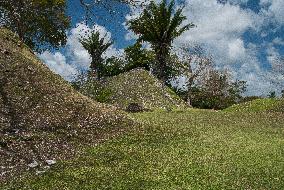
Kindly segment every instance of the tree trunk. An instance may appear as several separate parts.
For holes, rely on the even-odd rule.
[[[187,98],[187,104],[188,106],[192,107],[191,102],[191,89],[194,81],[194,77],[192,76],[190,77],[189,78],[187,84],[187,95],[186,100]]]
[[[161,45],[160,45],[155,49],[157,64],[156,72],[157,78],[161,80],[164,83],[162,84],[166,84],[167,80],[168,80],[167,71],[166,72],[167,66],[167,59],[169,52],[169,46],[163,44]]]
[[[95,79],[99,79],[103,76],[101,76],[102,69],[102,65],[103,59],[100,57],[94,56],[96,57],[92,56],[92,61],[90,65],[90,70],[91,76]]]

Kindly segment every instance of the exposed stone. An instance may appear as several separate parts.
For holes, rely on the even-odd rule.
[[[52,165],[56,164],[56,161],[54,160],[46,160],[46,162],[48,165]]]
[[[34,161],[31,163],[27,165],[31,168],[34,168],[40,165],[38,163],[37,161]]]
[[[45,170],[37,170],[36,173],[36,175],[39,175],[46,172]]]
[[[130,103],[127,108],[126,111],[131,112],[135,112],[133,113],[138,112],[143,112],[144,111],[143,106],[137,103]]]

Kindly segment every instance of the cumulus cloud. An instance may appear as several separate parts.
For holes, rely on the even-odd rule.
[[[263,7],[262,10],[261,10],[264,15],[271,18],[274,18],[277,23],[278,24],[283,25],[284,23],[284,1],[282,0],[260,0],[260,5]]]
[[[236,60],[245,56],[246,52],[244,51],[246,51],[244,46],[244,42],[240,39],[238,38],[233,41],[228,43],[228,52],[229,56],[232,60]]]
[[[54,72],[60,75],[64,78],[68,80],[72,80],[72,76],[76,75],[77,73],[77,72],[76,68],[75,68],[70,65],[66,63],[66,59],[64,55],[63,55],[59,52],[54,53],[54,54],[48,51],[46,51],[39,55],[40,60],[41,59],[44,60],[45,64]]]
[[[273,42],[274,45],[279,45],[284,46],[284,40],[282,38],[278,37],[274,38],[272,42]]]
[[[217,68],[231,70],[234,77],[240,80],[247,80],[249,94],[255,94],[259,95],[266,92],[272,88],[270,83],[267,79],[265,73],[266,71],[261,68],[261,64],[257,57],[257,45],[253,44],[245,44],[245,40],[243,37],[244,33],[249,30],[253,30],[257,31],[262,23],[260,16],[248,9],[242,9],[239,5],[243,3],[247,3],[247,1],[230,1],[230,3],[219,3],[214,0],[188,0],[184,13],[190,21],[196,24],[197,27],[188,31],[175,41],[175,44],[178,45],[186,41],[190,43],[195,42],[201,44],[213,55]]]
[[[247,4],[249,0],[185,0],[184,14],[190,22],[194,23],[196,27],[191,29],[174,41],[174,46],[180,46],[180,44],[189,43],[200,44],[211,54],[212,54],[216,63],[216,67],[222,69],[230,69],[232,72],[235,78],[248,81],[248,88],[249,94],[256,94],[258,95],[267,93],[273,88],[273,84],[271,84],[271,79],[273,76],[267,69],[263,68],[261,63],[258,58],[259,44],[250,43],[244,38],[244,34],[249,31],[253,33],[262,34],[263,37],[268,35],[268,31],[263,28],[273,19],[278,21],[276,22],[284,21],[283,16],[284,11],[282,11],[284,2],[283,0],[260,0],[261,11],[257,13],[247,8],[246,10],[240,6]],[[142,11],[140,10],[136,12],[134,10],[131,17],[128,15],[127,19],[135,17]],[[274,39],[274,43],[279,45],[283,43],[281,38]],[[128,39],[137,37],[131,33],[126,35]]]
[[[72,28],[69,32],[65,49],[64,53],[58,52],[53,53],[46,51],[39,55],[39,56],[48,67],[56,73],[60,75],[67,80],[72,80],[76,74],[80,71],[89,69],[90,64],[91,60],[90,56],[86,50],[84,49],[79,41],[80,38],[88,35],[92,31],[99,31],[102,37],[104,36],[106,41],[111,39],[111,33],[107,31],[105,27],[98,25],[94,25],[92,28],[82,23],[78,23],[75,28]],[[122,54],[124,50],[117,49],[112,45],[103,55],[103,57],[109,57]]]
[[[222,57],[223,62],[225,61],[233,63],[239,59],[243,59],[245,56],[245,50],[244,43],[242,37],[245,31],[255,27],[254,17],[256,16],[254,13],[248,10],[241,9],[238,5],[228,4],[230,3],[221,4],[214,0],[188,0],[184,13],[190,21],[192,21],[196,26],[195,28],[191,29],[183,34],[180,38],[176,40],[176,44],[182,43],[185,41],[192,42],[194,41],[201,44],[205,44],[208,49],[214,50],[213,54],[218,58]]]
[[[247,4],[249,0],[229,0],[227,1],[231,3],[232,4],[236,4],[234,5],[241,4]]]

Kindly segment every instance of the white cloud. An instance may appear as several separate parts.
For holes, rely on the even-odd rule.
[[[246,53],[245,51],[246,51],[245,49],[243,40],[239,39],[237,39],[235,40],[231,42],[230,41],[228,45],[228,49],[229,53],[228,51],[229,57],[233,60],[238,60],[240,58],[244,57]]]
[[[77,73],[81,70],[85,70],[89,69],[90,64],[91,60],[90,56],[86,50],[84,49],[79,41],[79,38],[86,36],[92,31],[99,31],[102,37],[105,36],[105,40],[107,41],[111,39],[111,33],[107,31],[104,27],[99,25],[95,25],[91,28],[86,25],[82,23],[78,23],[75,28],[72,28],[69,32],[65,49],[64,55],[59,52],[51,53],[47,51],[39,55],[39,56],[43,61],[46,64],[56,73],[60,75],[67,80],[72,80]],[[116,55],[121,55],[123,52],[123,50],[117,49],[112,45],[103,55],[103,57],[108,57]]]
[[[273,18],[276,22],[278,24],[283,25],[284,23],[284,1],[282,0],[260,0],[260,5],[262,6],[262,10],[261,11],[263,15],[264,16],[269,18]],[[267,21],[271,21],[270,19]]]
[[[267,69],[263,68],[258,59],[257,54],[259,50],[259,45],[250,43],[245,45],[243,34],[249,30],[257,32],[261,32],[261,30],[265,21],[271,19],[262,13],[257,14],[248,9],[242,9],[238,4],[247,3],[246,0],[233,1],[223,4],[219,3],[215,0],[187,0],[188,3],[184,11],[184,13],[190,21],[191,21],[198,26],[190,30],[183,34],[180,38],[175,41],[176,44],[187,42],[195,42],[204,45],[207,49],[214,57],[218,68],[227,68],[231,70],[235,78],[247,81],[248,87],[248,95],[259,95],[268,94],[269,91],[276,90],[280,91],[280,87],[275,84],[274,79],[277,78],[277,81],[284,83],[283,76],[276,73],[271,72]],[[283,40],[276,38],[273,43],[281,44]]]
[[[238,5],[226,4],[221,4],[214,0],[188,0],[188,3],[184,11],[184,13],[190,21],[192,21],[197,27],[190,30],[183,34],[180,38],[176,40],[176,43],[182,43],[185,41],[191,42],[193,41],[201,44],[205,44],[208,48],[214,50],[213,54],[217,57],[222,57],[223,62],[224,61],[229,58],[233,58],[237,55],[245,56],[244,51],[244,46],[242,38],[243,33],[249,29],[255,27],[254,18],[255,14],[250,11],[245,10],[241,9]],[[241,52],[235,52],[239,50]]]
[[[248,3],[249,0],[228,0],[228,2],[232,3],[230,4],[236,4],[234,5],[240,4],[244,4]]]
[[[268,93],[274,87],[271,83],[271,79],[273,75],[263,68],[257,57],[259,46],[258,44],[246,44],[243,37],[244,33],[250,30],[265,36],[269,34],[263,30],[264,26],[271,21],[272,17],[275,19],[284,21],[283,16],[284,11],[281,11],[284,7],[277,7],[284,3],[284,0],[262,0],[262,6],[264,6],[264,1],[268,1],[265,11],[264,7],[260,13],[256,13],[249,9],[243,9],[239,5],[248,3],[248,0],[228,0],[227,3],[220,3],[216,0],[185,0],[186,5],[184,10],[184,14],[190,22],[193,22],[197,27],[193,28],[186,32],[180,37],[174,41],[174,45],[178,46],[184,43],[195,43],[203,45],[209,53],[211,53],[215,59],[218,68],[230,68],[235,77],[241,80],[248,80],[248,90],[250,94],[255,94],[259,95]],[[136,17],[142,10],[137,11],[133,10],[132,17]],[[136,36],[132,34],[128,34],[127,38],[136,38]],[[274,43],[282,43],[280,39],[275,39]]]
[[[272,45],[274,44],[272,43],[270,44],[269,45],[269,46],[266,50],[267,55],[267,59],[270,64],[273,65],[273,64],[278,57],[280,57],[280,55],[276,48]]]
[[[77,73],[77,72],[76,68],[75,68],[70,65],[66,63],[66,59],[64,55],[63,55],[59,52],[53,53],[55,54],[48,52],[50,51],[46,51],[39,55],[40,59],[44,60],[45,64],[54,72],[60,75],[64,78],[68,80],[72,80],[72,76],[76,75]]]
[[[277,37],[275,38],[274,38],[272,42],[273,42],[274,45],[279,45],[284,46],[284,40],[281,38]]]

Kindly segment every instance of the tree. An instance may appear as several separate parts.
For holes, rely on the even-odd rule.
[[[145,69],[146,70],[150,71],[150,67],[151,68],[154,61],[154,53],[150,50],[143,49],[141,43],[138,42],[133,45],[126,48],[125,51],[125,58],[127,63],[125,67],[125,71],[128,71],[132,69],[140,67]]]
[[[1,15],[0,22],[0,26],[5,27],[11,30],[17,34],[23,43],[27,44],[30,47],[36,51],[40,52],[39,51],[47,49],[51,47],[58,47],[66,43],[66,30],[70,24],[70,19],[66,15],[66,4],[65,0],[0,0],[0,9]]]
[[[215,69],[208,70],[206,75],[201,76],[196,84],[192,89],[191,95],[192,105],[195,107],[209,109],[223,109],[232,105],[242,100],[242,93],[244,93],[246,89],[246,82],[237,80],[232,82],[229,72],[219,71]]]
[[[129,27],[135,34],[139,35],[138,41],[140,42],[144,41],[149,42],[156,55],[156,65],[154,68],[154,74],[165,84],[168,79],[167,66],[168,66],[167,61],[169,55],[173,40],[179,36],[184,32],[190,28],[194,26],[192,23],[181,26],[186,17],[182,15],[183,8],[179,8],[174,12],[174,0],[173,0],[167,5],[166,0],[164,0],[159,4],[154,3],[156,2],[151,2],[144,10],[142,14],[137,18],[132,19],[127,23]]]
[[[269,92],[268,98],[276,98],[276,92],[274,91],[270,91],[272,92]]]
[[[186,94],[183,94],[189,106],[191,106],[191,101],[190,99],[191,95],[191,91],[195,88],[194,85],[198,78],[203,75],[206,75],[206,72],[213,69],[213,60],[211,55],[207,55],[204,50],[200,45],[196,45],[184,44],[183,45],[177,48],[177,50],[179,53],[180,60],[176,66],[179,67],[175,70],[179,70],[180,75],[185,77],[186,79],[185,86],[182,88],[186,88]]]
[[[114,76],[119,75],[119,74],[124,72],[125,61],[122,58],[113,56],[111,57],[106,59],[104,64],[103,65],[102,73],[102,77],[110,77]]]
[[[271,69],[272,67],[271,71],[270,69],[271,75],[264,75],[264,78],[267,78],[272,85],[273,83],[274,88],[277,89],[277,93],[281,93],[281,90],[284,89],[284,56],[278,55],[280,56],[274,56],[274,57],[271,61]]]
[[[80,39],[79,40],[83,47],[87,50],[90,55],[92,60],[90,66],[90,72],[91,76],[96,78],[99,79],[102,77],[103,65],[103,61],[102,54],[114,43],[111,41],[106,39],[106,36],[100,38],[100,33],[97,31],[92,31],[90,34],[85,37],[83,37]]]

